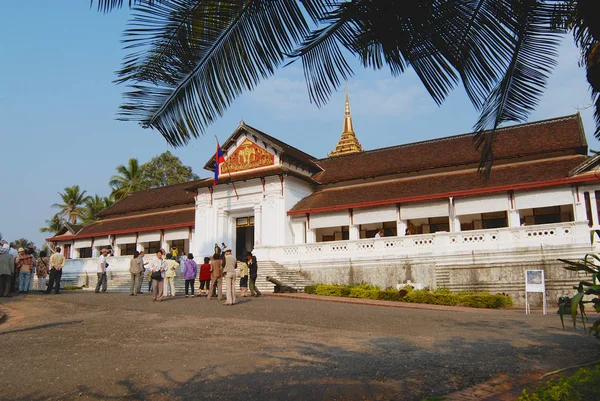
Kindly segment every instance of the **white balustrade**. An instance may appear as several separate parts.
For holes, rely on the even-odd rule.
[[[590,232],[586,222],[568,222],[553,224],[455,232],[440,232],[428,234],[341,241],[336,241],[306,244],[290,245],[279,247],[262,247],[254,249],[263,259],[276,261],[281,263],[297,261],[299,257],[305,260],[326,260],[330,258],[353,258],[367,257],[371,255],[375,257],[385,257],[428,256],[466,253],[476,250],[497,250],[557,245],[578,244],[582,245],[590,243]]]

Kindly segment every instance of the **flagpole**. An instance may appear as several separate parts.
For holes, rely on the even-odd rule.
[[[235,196],[236,194],[236,199],[239,200],[239,196],[237,190],[235,186],[235,182],[233,180],[231,176],[231,173],[229,165],[229,158],[225,158],[225,163],[227,166],[228,174],[234,190]],[[220,149],[220,146],[218,138],[215,133],[215,135],[214,135],[218,146]],[[215,167],[218,168],[218,166]]]

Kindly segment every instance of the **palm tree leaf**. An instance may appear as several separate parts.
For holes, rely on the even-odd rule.
[[[125,1],[123,0],[97,0],[97,10],[106,13],[113,11],[113,10],[122,8]],[[128,5],[131,9],[134,5],[146,3],[149,5],[156,3],[159,3],[163,0],[128,0]],[[90,7],[92,7],[94,3],[94,0],[90,0]]]
[[[510,62],[503,77],[492,91],[483,107],[478,121],[475,126],[477,133],[475,139],[477,148],[481,150],[482,156],[479,168],[485,175],[489,174],[494,159],[492,145],[497,127],[506,122],[521,122],[526,120],[530,113],[538,103],[550,73],[556,64],[557,53],[560,43],[560,38],[557,31],[551,28],[551,23],[553,8],[543,3],[532,0],[516,0],[512,2],[515,8],[514,19],[506,26],[511,27],[515,35],[514,48]]]
[[[203,133],[207,125],[223,114],[232,101],[244,91],[254,88],[260,80],[272,75],[285,57],[309,30],[303,13],[297,2],[292,0],[214,1],[169,0],[151,6],[141,5],[134,8],[135,14],[131,23],[132,27],[125,32],[126,47],[130,49],[149,48],[129,54],[119,75],[121,81],[130,83],[130,91],[125,94],[127,102],[120,108],[121,119],[141,121],[143,126],[157,128],[171,145],[181,145]]]

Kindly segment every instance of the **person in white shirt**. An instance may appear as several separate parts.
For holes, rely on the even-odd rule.
[[[384,231],[381,229],[379,229],[375,236],[375,238],[380,238],[384,236]]]
[[[158,251],[155,259],[151,262],[150,266],[150,270],[152,282],[153,301],[162,301],[164,281],[164,274],[168,267],[167,263],[165,259],[163,259],[163,253],[160,251]]]
[[[99,293],[101,289],[103,293],[107,291],[107,281],[106,270],[108,266],[107,260],[108,250],[103,248],[101,251],[101,255],[98,260],[97,269],[97,284],[95,289],[95,293]]]

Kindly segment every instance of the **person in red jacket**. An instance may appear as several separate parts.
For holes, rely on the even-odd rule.
[[[200,295],[205,294],[204,290],[206,287],[206,294],[207,296],[210,289],[211,273],[210,269],[211,267],[210,262],[210,258],[204,257],[204,264],[200,265],[200,270],[199,277],[200,285],[199,289]]]

